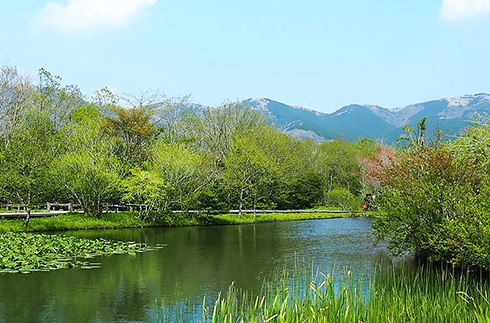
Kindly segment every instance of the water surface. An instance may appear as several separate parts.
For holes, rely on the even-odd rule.
[[[374,246],[369,234],[371,220],[366,218],[344,218],[335,219],[225,226],[131,229],[95,231],[83,231],[64,233],[87,238],[99,237],[152,244],[165,243],[167,247],[159,250],[132,255],[116,255],[93,260],[102,263],[101,268],[92,270],[72,269],[26,274],[0,274],[0,322],[65,322],[148,321],[153,319],[155,306],[174,306],[177,301],[184,299],[197,303],[201,302],[204,294],[214,298],[219,290],[226,290],[231,282],[252,292],[260,290],[263,280],[272,277],[278,268],[294,264],[298,259],[312,262],[328,272],[333,266],[355,269],[365,266],[375,259],[387,257],[386,249],[383,245]]]

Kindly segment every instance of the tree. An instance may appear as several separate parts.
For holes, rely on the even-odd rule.
[[[58,136],[55,130],[54,125],[47,114],[30,108],[11,131],[8,145],[4,146],[1,153],[0,166],[0,191],[3,200],[10,203],[16,203],[25,204],[27,212],[26,225],[28,225],[32,208],[35,206],[45,202],[48,197],[52,194],[55,184],[51,177],[50,170],[51,163],[56,155],[56,149]]]
[[[147,158],[150,145],[155,137],[156,131],[155,123],[151,120],[155,114],[153,107],[144,106],[125,108],[114,105],[110,107],[111,114],[106,116],[106,123],[105,128],[108,133],[115,138],[117,146],[117,152],[121,160],[130,167],[141,166]]]
[[[352,214],[360,208],[359,202],[356,198],[348,189],[344,188],[335,188],[328,193],[330,205],[335,207],[339,207],[343,210],[348,212]]]
[[[442,141],[445,135],[445,134],[439,127],[435,127],[433,137],[427,139],[426,135],[427,121],[427,117],[423,117],[417,124],[417,128],[416,130],[409,125],[405,125],[402,129],[404,130],[405,134],[401,136],[396,140],[396,144],[403,143],[406,145],[402,147],[406,150],[412,151],[424,147],[428,144],[433,147],[439,147],[442,145]]]
[[[228,184],[235,189],[238,195],[239,209],[239,216],[241,216],[244,205],[247,199],[252,198],[254,211],[256,210],[257,202],[269,194],[266,188],[272,186],[272,181],[273,165],[271,161],[263,150],[261,145],[260,128],[254,128],[248,133],[235,137],[231,144],[230,152],[224,159],[225,168],[224,171],[224,177]]]
[[[408,251],[433,261],[442,261],[457,265],[490,268],[490,211],[490,180],[488,164],[490,135],[489,126],[471,128],[454,142],[439,146],[423,146],[416,149],[400,152],[389,166],[382,169],[379,175],[382,186],[381,194],[378,195],[377,202],[384,212],[375,217],[373,224],[373,232],[377,238],[386,241],[391,251],[397,255]]]
[[[197,114],[200,108],[198,105],[195,105],[188,102],[189,96],[181,96],[183,97],[171,98],[166,98],[162,105],[156,112],[156,124],[159,130],[159,135],[167,144],[175,144],[184,143],[187,147],[192,146],[198,149],[198,144],[201,137],[200,130],[201,122],[200,118]]]
[[[68,123],[72,111],[84,105],[84,98],[78,86],[74,85],[61,86],[62,78],[52,74],[48,71],[42,68],[38,72],[39,82],[37,88],[34,106],[41,111],[48,113],[56,129],[60,129]]]
[[[167,199],[164,205],[164,210],[174,206],[186,211],[193,203],[197,193],[207,185],[213,178],[213,168],[205,165],[202,156],[198,153],[187,148],[182,144],[170,145],[172,144],[166,144],[163,140],[159,140],[153,148],[151,158],[146,168],[152,173],[160,177],[168,186],[167,195]]]
[[[324,194],[323,202],[326,206],[329,203],[328,198],[328,193],[336,187],[345,187],[356,195],[360,193],[361,187],[360,188],[358,177],[360,173],[357,161],[357,153],[354,145],[344,140],[336,140],[331,142],[327,142],[320,145],[316,160],[316,170],[321,176],[323,182]]]
[[[205,151],[211,155],[215,160],[216,165],[223,166],[224,159],[231,150],[232,141],[235,136],[243,133],[255,127],[260,127],[267,124],[267,120],[264,116],[239,102],[234,102],[230,103],[226,103],[215,109],[206,109],[202,111],[202,117],[198,125],[199,136],[198,140],[200,149]]]
[[[104,122],[98,110],[93,106],[76,110],[72,115],[73,121],[68,125],[67,132],[66,151],[55,164],[55,171],[59,180],[78,202],[84,210],[86,214],[97,217],[101,215],[103,210],[103,204],[117,197],[122,173],[121,162],[115,157],[115,140],[106,135],[103,129]]]
[[[32,105],[34,96],[34,88],[31,84],[29,77],[18,72],[19,71],[15,68],[4,66],[0,68],[0,134],[6,148],[10,142],[10,135],[22,117]]]
[[[122,181],[123,193],[123,199],[132,203],[142,204],[146,206],[138,208],[139,217],[145,221],[153,211],[160,212],[164,211],[167,204],[167,193],[168,187],[164,182],[162,178],[153,173],[134,168],[131,175]]]

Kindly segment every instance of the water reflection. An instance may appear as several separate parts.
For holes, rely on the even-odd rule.
[[[102,263],[102,268],[91,270],[74,269],[43,273],[4,275],[0,276],[0,321],[19,322],[44,321],[48,322],[119,321],[147,321],[153,317],[152,311],[157,303],[173,307],[180,298],[200,303],[204,295],[214,296],[220,290],[226,290],[232,281],[238,287],[253,291],[259,291],[264,278],[270,277],[280,267],[293,264],[297,259],[312,261],[327,271],[334,266],[356,269],[371,262],[373,258],[386,257],[386,249],[382,246],[374,246],[368,236],[371,221],[365,218],[322,220],[290,222],[235,226],[136,229],[73,232],[68,234],[89,238],[100,237],[130,241],[145,242],[149,244],[164,243],[169,246],[159,250],[134,255],[117,255],[94,260]]]

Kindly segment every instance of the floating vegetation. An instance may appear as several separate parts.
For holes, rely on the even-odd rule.
[[[47,271],[66,268],[78,267],[84,269],[92,269],[99,268],[101,264],[88,261],[88,259],[100,256],[106,256],[116,254],[131,254],[163,248],[165,245],[160,244],[152,247],[144,243],[116,241],[104,239],[83,239],[69,236],[26,233],[4,233],[0,235],[0,273],[30,273],[36,271]]]

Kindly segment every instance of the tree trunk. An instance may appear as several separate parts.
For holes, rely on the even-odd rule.
[[[240,196],[239,209],[239,213],[238,217],[241,218],[242,214],[243,205],[243,201],[244,189],[241,189]]]
[[[26,228],[29,224],[31,212],[31,209],[28,205],[27,210],[27,214],[26,219],[24,224]]]

